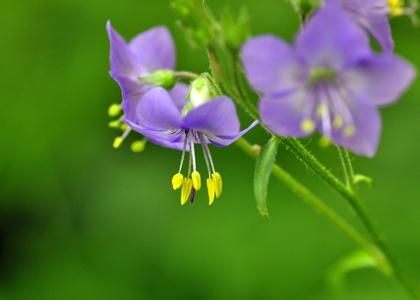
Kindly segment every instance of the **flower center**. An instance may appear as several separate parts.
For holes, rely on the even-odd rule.
[[[336,73],[334,70],[327,68],[320,67],[316,67],[311,69],[309,75],[309,81],[310,85],[315,85],[319,83],[319,82],[332,81],[336,78]]]
[[[172,178],[172,186],[174,190],[181,188],[181,204],[183,205],[189,200],[193,203],[196,192],[201,189],[201,176],[196,167],[196,154],[194,145],[196,141],[201,144],[206,165],[208,172],[208,177],[206,181],[210,206],[213,202],[215,197],[219,198],[222,191],[222,179],[220,174],[215,169],[213,161],[207,141],[208,141],[207,137],[203,133],[192,131],[185,131],[184,144],[179,171]],[[186,178],[182,174],[182,170],[186,151],[188,146],[190,151],[188,172]]]

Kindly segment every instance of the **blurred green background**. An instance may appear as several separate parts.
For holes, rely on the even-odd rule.
[[[253,162],[236,148],[212,149],[215,161],[224,178],[224,196],[209,208],[205,192],[201,192],[193,205],[179,206],[179,193],[172,191],[169,182],[179,163],[180,153],[148,144],[145,152],[139,155],[130,152],[128,142],[119,150],[112,149],[111,144],[117,132],[107,128],[107,107],[121,98],[119,88],[108,75],[109,46],[105,30],[106,20],[111,19],[115,27],[127,38],[158,24],[165,24],[171,29],[177,44],[177,65],[180,70],[207,71],[206,52],[189,48],[166,1],[29,0],[25,1],[2,1],[1,18],[1,102],[3,122],[0,149],[0,299],[326,299],[389,300],[409,299],[398,285],[373,269],[350,273],[343,292],[333,295],[325,281],[327,270],[339,259],[355,249],[353,243],[277,181],[272,181],[268,195],[272,221],[268,224],[258,216],[252,192]],[[384,130],[378,155],[373,159],[356,158],[357,171],[375,177],[375,189],[362,188],[363,195],[406,272],[420,288],[420,129],[420,83],[416,82],[397,105],[383,110]],[[207,2],[217,11],[227,4],[235,10],[245,4],[250,8],[253,34],[273,32],[291,40],[298,28],[297,18],[286,2],[277,0],[241,1],[212,0]],[[303,167],[286,152],[281,150],[278,160],[287,169],[308,185],[357,226],[357,222],[341,199],[314,175]],[[398,52],[420,67],[420,30],[413,27],[407,18],[392,21]],[[334,149],[320,150],[315,138],[307,141],[309,147],[339,175],[340,169]],[[248,136],[253,142],[262,143],[267,137],[258,129]],[[251,122],[245,115],[242,124]]]

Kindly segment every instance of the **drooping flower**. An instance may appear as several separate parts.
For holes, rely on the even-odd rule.
[[[107,23],[107,30],[110,43],[110,75],[119,85],[122,91],[122,109],[125,115],[118,120],[111,123],[112,127],[119,126],[123,118],[136,124],[136,111],[145,93],[158,85],[170,89],[170,96],[176,105],[181,107],[185,98],[188,93],[188,87],[184,84],[180,83],[176,83],[174,76],[175,60],[175,48],[173,40],[170,33],[166,28],[161,26],[153,28],[136,36],[128,43],[114,30],[109,20]],[[132,128],[126,128],[122,136],[115,140],[114,145],[118,147]],[[116,112],[121,105],[118,104],[111,106],[110,111]]]
[[[408,15],[413,13],[413,9],[408,6],[406,6],[402,0],[325,0],[326,3],[331,2],[338,2],[342,4],[344,9],[349,12],[351,16],[377,40],[384,52],[392,52],[394,48],[394,44],[391,32],[391,28],[389,23],[388,16],[393,16],[391,17],[400,16],[406,14]]]
[[[410,84],[415,76],[415,72],[409,63],[389,53],[380,55],[372,51],[366,34],[339,5],[328,3],[311,18],[298,35],[293,46],[276,37],[269,35],[259,36],[248,41],[241,50],[241,56],[248,80],[256,91],[263,93],[258,107],[263,121],[274,133],[285,136],[305,137],[318,129],[322,134],[336,143],[362,155],[372,156],[376,153],[381,127],[381,121],[377,107],[393,103]]]
[[[196,191],[201,190],[201,176],[197,169],[197,164],[195,144],[201,145],[208,173],[206,183],[208,191],[209,205],[213,203],[215,197],[219,198],[222,191],[222,177],[216,170],[209,148],[209,144],[221,147],[231,144],[253,127],[256,122],[241,132],[235,106],[230,98],[224,96],[214,97],[200,79],[192,83],[189,101],[186,101],[184,107],[177,106],[166,90],[161,88],[154,88],[144,95],[135,112],[129,112],[137,115],[135,124],[128,119],[124,121],[131,127],[153,141],[157,141],[161,145],[182,150],[182,157],[178,172],[172,177],[172,185],[175,190],[181,188],[181,204],[185,204],[189,199],[193,202]],[[186,152],[189,152],[189,159],[187,175],[183,175],[184,163]]]

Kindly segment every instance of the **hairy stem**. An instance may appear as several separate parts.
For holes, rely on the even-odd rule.
[[[274,164],[272,170],[272,175],[282,182],[293,192],[308,204],[312,206],[313,208],[324,216],[335,225],[346,235],[362,248],[372,255],[380,265],[386,264],[386,259],[381,251],[377,247],[373,245],[366,239],[352,226],[319,198],[286,171],[278,164]],[[249,156],[256,159],[258,155],[252,145],[244,138],[241,138],[234,144]]]

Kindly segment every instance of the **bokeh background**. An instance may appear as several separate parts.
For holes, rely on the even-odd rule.
[[[207,71],[206,52],[188,46],[165,0],[88,0],[30,0],[24,1],[2,1],[0,14],[1,56],[0,219],[0,299],[321,299],[393,300],[408,299],[399,286],[376,271],[367,269],[351,273],[341,294],[331,293],[326,282],[327,270],[338,260],[355,249],[354,245],[331,224],[277,181],[270,182],[269,201],[272,222],[267,223],[258,216],[252,190],[253,162],[236,148],[212,149],[215,161],[224,178],[224,196],[210,208],[204,191],[193,205],[179,206],[179,194],[172,191],[169,182],[179,163],[180,153],[148,144],[146,152],[137,155],[130,152],[128,143],[118,150],[112,149],[111,144],[117,133],[107,127],[107,107],[120,99],[120,90],[108,75],[109,47],[104,25],[109,18],[126,39],[159,23],[171,28],[178,48],[177,65],[180,70]],[[355,158],[357,171],[376,178],[374,189],[362,188],[363,195],[406,272],[420,288],[420,129],[420,84],[418,80],[397,105],[383,110],[384,130],[378,155],[373,159]],[[227,4],[235,10],[244,5],[249,7],[254,34],[273,32],[291,41],[298,27],[297,17],[285,1],[269,0],[213,0],[207,2],[217,11]],[[277,157],[280,163],[357,226],[359,224],[342,200],[315,176],[282,150]],[[399,18],[392,22],[398,53],[420,67],[420,30],[413,27],[407,18]],[[318,149],[317,138],[305,142],[334,171],[341,174],[334,149]],[[263,143],[267,137],[258,128],[248,136],[254,143]],[[242,114],[243,125],[252,121]]]

